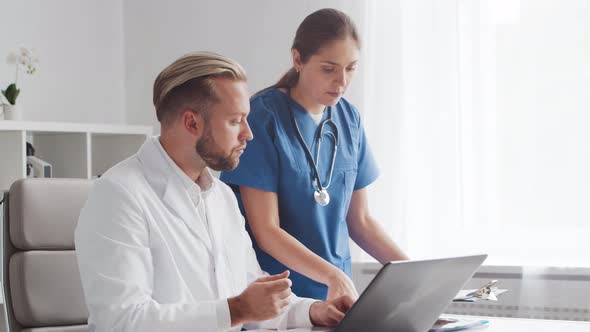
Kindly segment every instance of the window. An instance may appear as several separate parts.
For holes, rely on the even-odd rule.
[[[402,0],[398,2],[367,2],[365,26],[363,100],[360,106],[369,139],[383,174],[370,190],[371,210],[412,257],[429,257],[486,252],[490,254],[486,264],[511,265],[589,266],[590,238],[590,45],[590,2],[569,0],[447,1]],[[366,260],[370,259],[357,251],[355,259]]]

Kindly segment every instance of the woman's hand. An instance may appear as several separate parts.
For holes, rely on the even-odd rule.
[[[329,289],[328,290],[327,301],[334,300],[343,296],[347,296],[351,298],[356,301],[358,294],[354,285],[351,279],[342,271],[336,268],[332,275],[329,277],[327,285]]]

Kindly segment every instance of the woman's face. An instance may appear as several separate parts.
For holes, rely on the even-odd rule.
[[[315,54],[310,57],[306,63],[300,62],[300,56],[297,50],[293,51],[294,68],[300,72],[297,88],[307,96],[309,101],[316,104],[327,105],[333,105],[337,103],[347,89],[354,75],[359,57],[359,49],[356,41],[349,37],[343,40],[336,40],[323,47]]]

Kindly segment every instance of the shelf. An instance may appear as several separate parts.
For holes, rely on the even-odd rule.
[[[99,134],[93,133],[90,138],[92,154],[91,155],[92,164],[91,175],[92,178],[102,175],[109,168],[118,162],[130,156],[130,151],[136,152],[146,139],[146,135],[132,134],[125,135],[121,134]]]
[[[52,132],[33,132],[31,143],[35,149],[35,156],[43,160],[48,162],[52,165],[53,177],[62,178],[88,178],[89,174],[88,170],[89,164],[88,157],[89,153],[87,143],[87,133],[82,133],[70,132],[66,133]]]
[[[0,191],[7,190],[14,181],[26,177],[27,172],[26,143],[30,142],[35,148],[35,156],[52,165],[52,177],[65,178],[84,178],[91,179],[97,177],[122,160],[136,153],[147,137],[151,136],[153,132],[152,126],[139,126],[45,122],[16,121],[0,120]]]
[[[23,178],[26,176],[25,139],[26,139],[24,131],[0,131],[0,191],[7,190],[15,179]]]
[[[119,125],[103,124],[87,124],[63,122],[44,122],[22,121],[0,120],[0,131],[22,131],[45,132],[61,132],[65,133],[70,132],[86,133],[84,132],[111,134],[136,134],[151,135],[153,132],[153,128],[149,126]]]

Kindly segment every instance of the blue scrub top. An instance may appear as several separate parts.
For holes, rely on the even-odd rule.
[[[221,180],[234,188],[243,215],[245,215],[238,187],[244,186],[277,193],[281,228],[300,241],[303,245],[352,277],[348,230],[346,218],[353,191],[371,184],[379,176],[376,164],[366,140],[358,111],[343,98],[332,108],[332,119],[338,127],[339,141],[332,179],[329,189],[330,203],[326,206],[321,206],[314,201],[313,172],[291,121],[288,95],[276,89],[272,89],[251,98],[251,111],[248,119],[254,138],[248,144],[235,171],[221,173]],[[315,160],[317,145],[316,132],[320,128],[301,105],[291,98],[291,106],[302,135]],[[324,300],[327,295],[327,287],[291,270],[292,289],[295,295]],[[323,184],[327,184],[335,141],[325,134],[320,151],[318,171]],[[281,273],[288,268],[259,248],[247,223],[247,229],[250,234],[261,268],[271,274]],[[334,131],[327,123],[323,132]],[[325,110],[322,121],[329,115]]]

